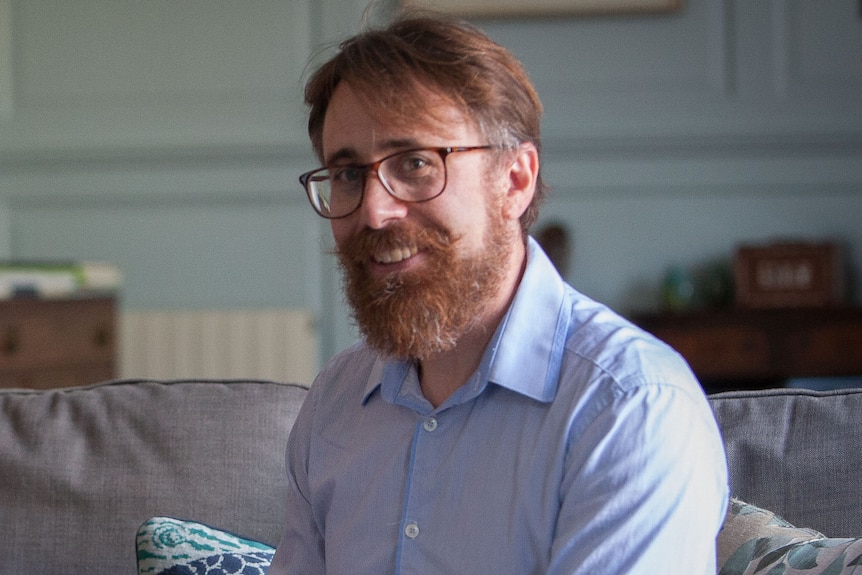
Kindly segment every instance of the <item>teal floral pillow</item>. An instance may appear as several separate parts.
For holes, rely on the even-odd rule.
[[[862,539],[830,538],[812,529],[798,528],[771,512],[733,498],[728,514],[718,540],[719,575],[848,575],[862,573],[862,569],[857,570],[862,564]]]
[[[138,569],[139,575],[211,575],[220,574],[265,575],[274,554],[274,549],[267,545],[239,537],[198,523],[165,517],[157,517],[147,521],[139,528],[136,539]]]

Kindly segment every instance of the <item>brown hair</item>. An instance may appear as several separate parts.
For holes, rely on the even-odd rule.
[[[524,142],[532,142],[541,153],[540,141],[541,103],[522,65],[513,55],[470,24],[438,15],[405,14],[385,28],[365,31],[342,43],[337,54],[318,69],[306,83],[305,100],[310,108],[308,131],[315,153],[322,160],[322,133],[326,110],[337,85],[343,80],[378,112],[392,122],[413,122],[428,115],[427,98],[429,93],[443,98],[476,122],[478,128],[492,145],[513,149]],[[538,208],[545,194],[545,187],[540,174],[537,180],[534,199],[521,218],[521,227],[525,234],[538,217]]]

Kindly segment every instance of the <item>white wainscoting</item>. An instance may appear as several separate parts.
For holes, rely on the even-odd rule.
[[[317,371],[318,362],[317,338],[314,318],[309,311],[290,309],[261,310],[127,311],[120,315],[120,375],[125,378],[182,379],[189,378],[216,378],[267,379],[310,384]]]

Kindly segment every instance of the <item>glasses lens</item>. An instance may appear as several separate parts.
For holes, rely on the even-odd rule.
[[[394,196],[402,200],[414,202],[427,200],[437,196],[442,192],[446,179],[446,172],[445,161],[436,149],[430,150],[414,150],[394,155],[384,160],[379,167],[379,175]]]
[[[316,172],[309,177],[306,184],[309,198],[315,210],[325,218],[336,218],[345,216],[354,211],[361,201],[363,175],[361,169],[353,168],[337,168],[333,169],[323,169]]]

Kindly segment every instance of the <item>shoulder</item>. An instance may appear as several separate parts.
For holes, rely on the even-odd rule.
[[[698,419],[708,428],[714,426],[712,415],[702,388],[683,357],[668,345],[603,305],[574,292],[571,296],[571,319],[560,369],[556,400],[561,408],[571,412],[577,427],[587,426],[598,418],[606,418],[633,429],[642,428],[648,419],[653,420],[658,417]]]
[[[352,401],[361,402],[367,386],[372,379],[379,361],[379,356],[362,342],[358,342],[334,356],[326,363],[315,379],[310,389],[310,398],[317,407],[323,404],[339,403]]]
[[[373,366],[377,361],[379,356],[363,342],[359,341],[335,355],[328,360],[316,378],[315,384],[320,380],[330,381],[343,379],[351,375],[355,376],[360,373],[364,373],[371,370]]]
[[[667,344],[610,309],[572,290],[569,300],[571,305],[571,320],[565,348],[564,367],[589,372],[596,378],[600,378],[623,391],[642,386],[671,386],[702,393],[699,384],[682,356]]]

